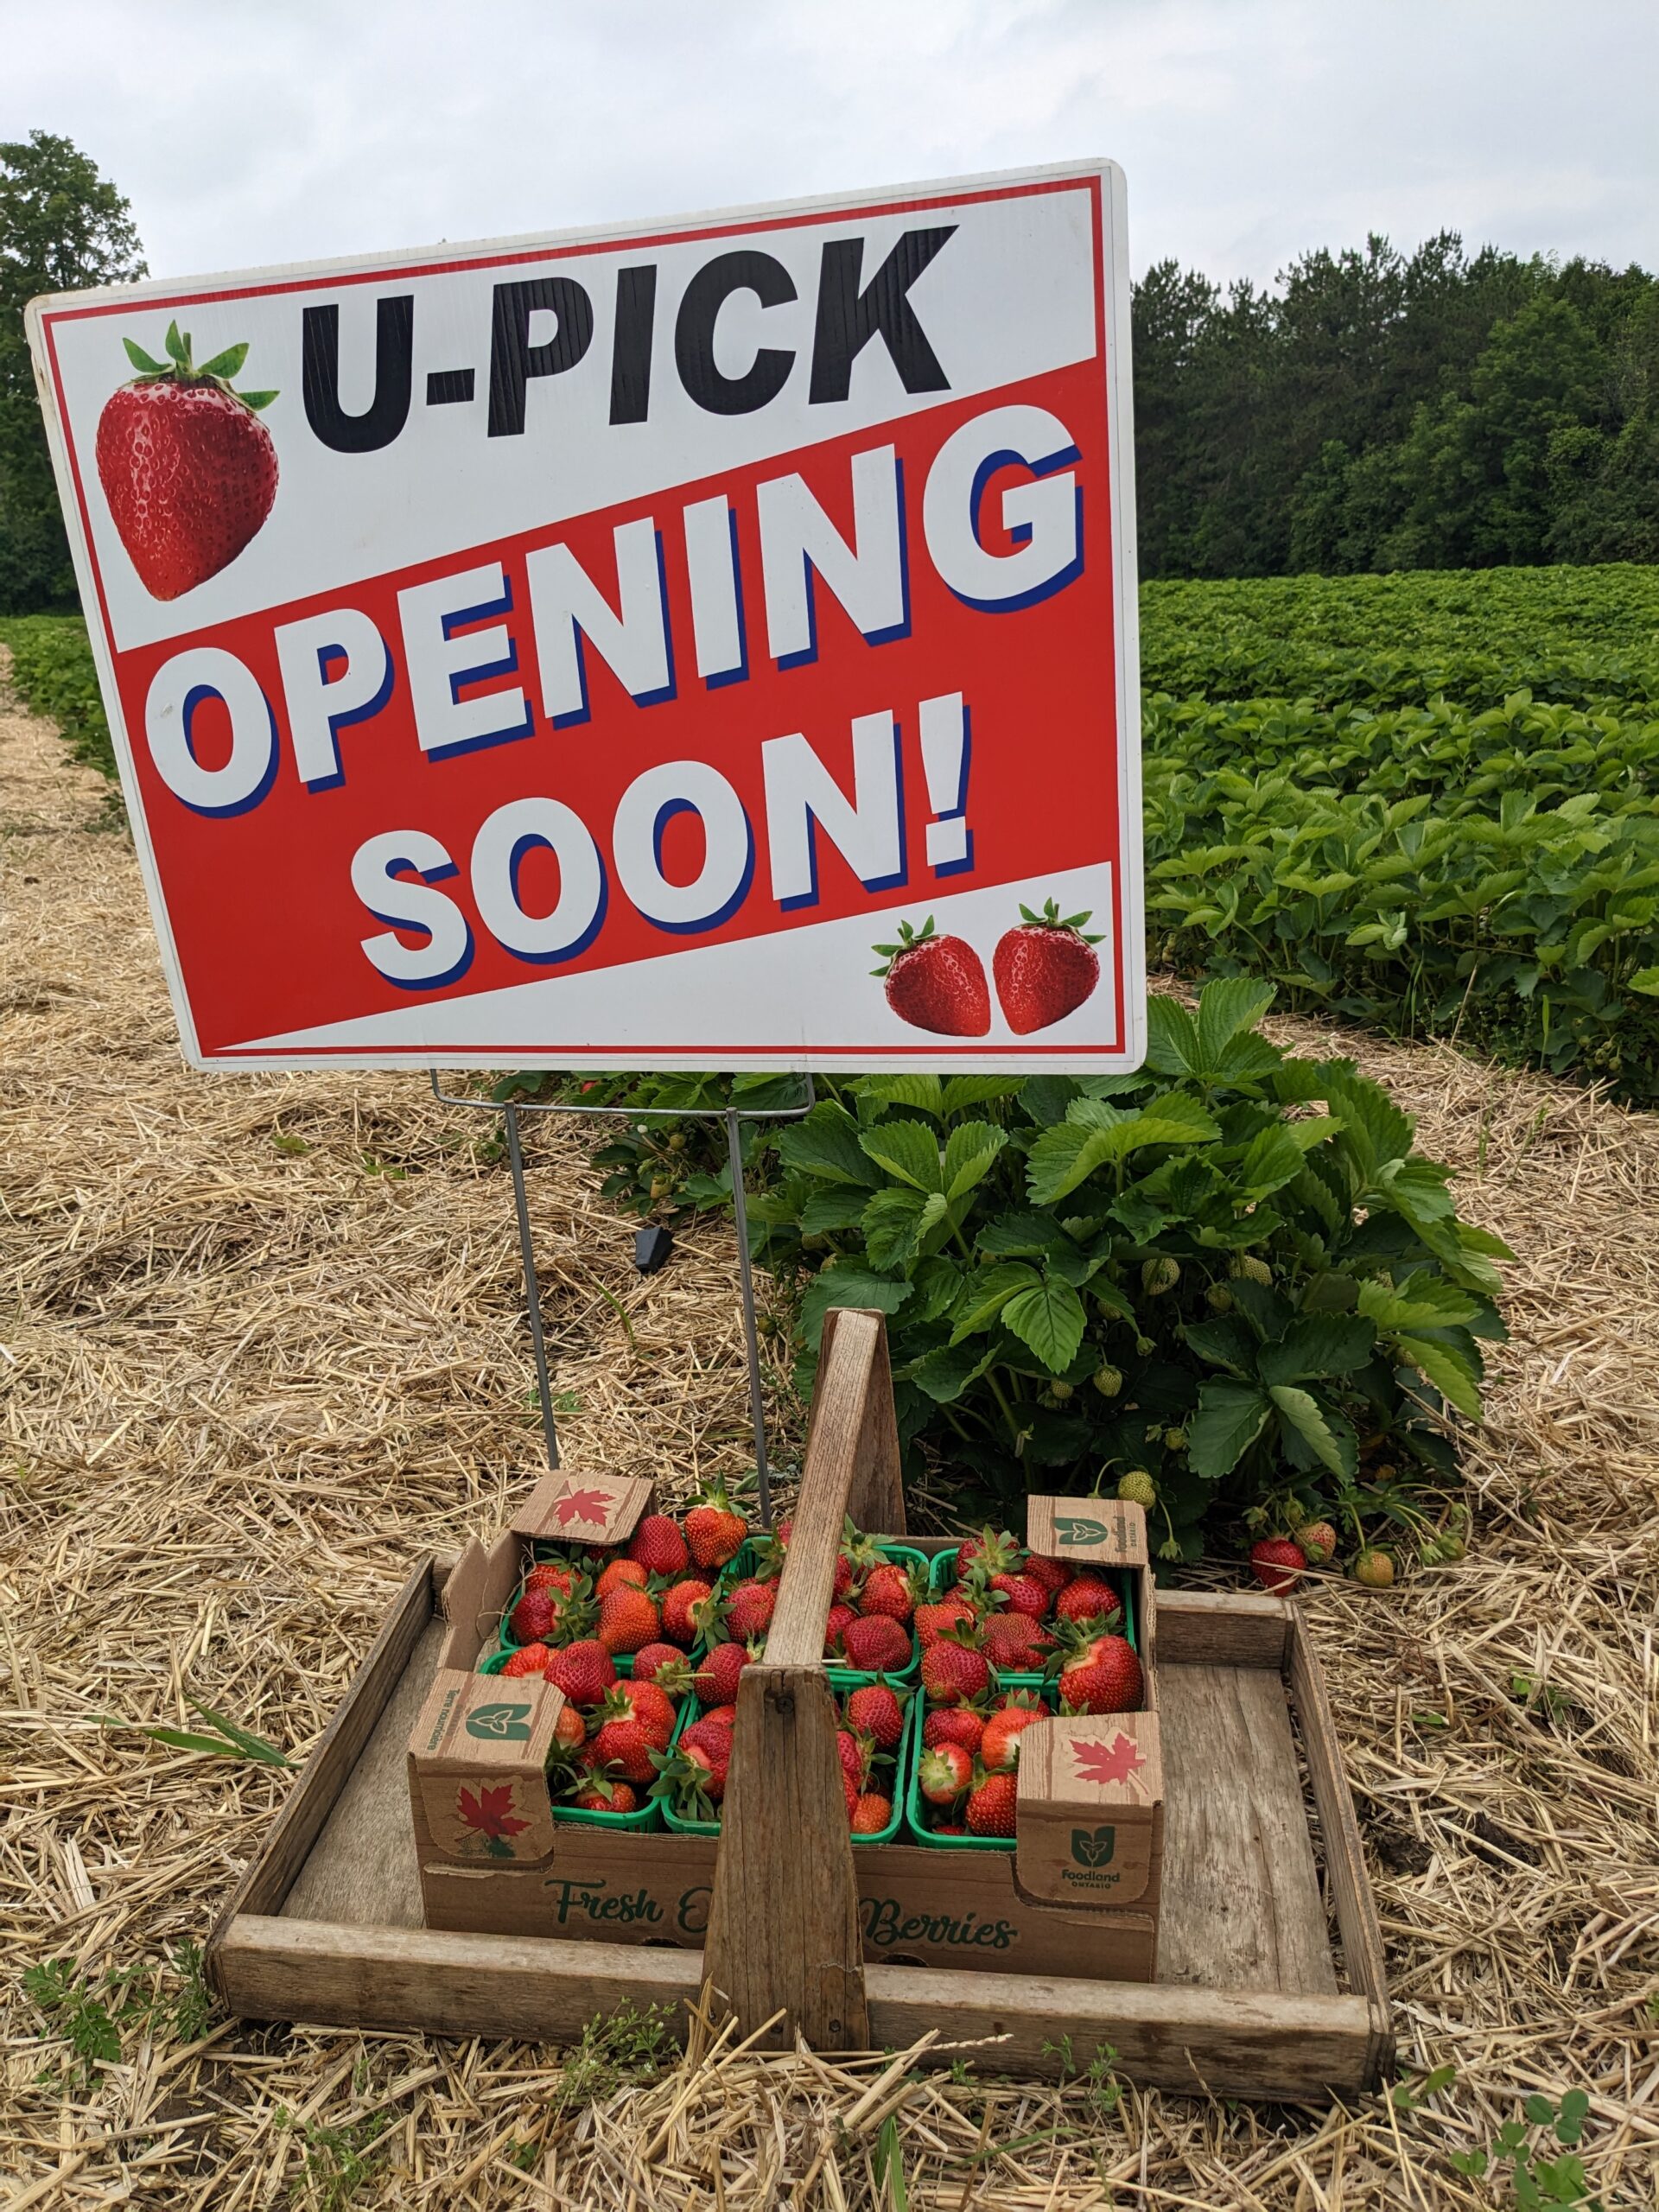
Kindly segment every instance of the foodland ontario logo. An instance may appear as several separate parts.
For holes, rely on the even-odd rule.
[[[1075,1828],[1071,1831],[1071,1846],[1072,1858],[1077,1865],[1089,1868],[1100,1868],[1110,1864],[1115,1853],[1116,1830],[1113,1825],[1103,1825],[1092,1830]]]

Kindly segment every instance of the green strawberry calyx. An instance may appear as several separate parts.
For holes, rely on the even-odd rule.
[[[230,346],[199,366],[193,363],[191,335],[181,334],[176,321],[169,323],[164,343],[168,359],[159,362],[128,337],[122,341],[130,364],[140,372],[131,382],[139,387],[166,380],[182,385],[210,385],[257,414],[280,395],[275,391],[249,391],[235,390],[231,380],[240,371],[251,347],[245,342]]]
[[[1103,941],[1100,935],[1084,935],[1084,925],[1090,918],[1090,911],[1086,911],[1068,918],[1061,918],[1056,900],[1050,897],[1039,914],[1021,903],[1019,912],[1026,926],[1068,932],[1081,937],[1084,943],[1092,945]]]
[[[878,978],[886,978],[899,958],[930,942],[936,942],[933,917],[930,914],[918,931],[909,922],[901,920],[899,926],[900,942],[895,944],[875,944],[871,948],[884,957],[884,965],[869,972]]]

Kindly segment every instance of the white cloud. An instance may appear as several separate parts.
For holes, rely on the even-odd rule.
[[[73,137],[130,195],[154,273],[168,276],[621,219],[1078,156],[1111,154],[1128,171],[1135,266],[1170,255],[1218,276],[1268,276],[1304,247],[1357,243],[1375,228],[1408,245],[1443,226],[1513,248],[1656,263],[1659,143],[1649,106],[1659,60],[1659,13],[1648,0],[1601,0],[1589,11],[1529,0],[498,0],[487,10],[431,0],[275,0],[206,12],[193,0],[61,0],[49,8],[1,10],[0,138],[41,127]]]

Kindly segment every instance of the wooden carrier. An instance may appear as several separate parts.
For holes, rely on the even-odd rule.
[[[1155,1980],[1048,1970],[898,1962],[866,1937],[860,1910],[882,1867],[893,1880],[1013,1887],[1013,1856],[860,1845],[848,1836],[822,1643],[844,1513],[866,1529],[902,1535],[904,1512],[884,1327],[880,1315],[848,1310],[830,1315],[791,1549],[764,1656],[742,1675],[732,1772],[719,1840],[570,1829],[582,1855],[672,1856],[706,1906],[672,1933],[600,1924],[582,1936],[503,1932],[526,1922],[500,1901],[547,1872],[478,1870],[469,1910],[493,1928],[426,1927],[422,1888],[458,1896],[456,1869],[424,1862],[409,1808],[408,1738],[454,1630],[442,1602],[452,1562],[428,1559],[415,1572],[208,1942],[209,1972],[228,2007],[240,2017],[569,2042],[590,2018],[625,2005],[664,2004],[677,2021],[708,1982],[749,2033],[781,2012],[765,2044],[792,2048],[797,2028],[816,2049],[903,2048],[931,2026],[958,2044],[1000,2037],[978,2057],[986,2070],[1049,2077],[1109,2046],[1127,2075],[1165,2088],[1299,2101],[1372,2088],[1393,2056],[1383,1948],[1319,1667],[1294,1605],[1263,1596],[1160,1593],[1154,1669],[1166,1792]],[[1133,1915],[1023,1900],[1021,1913],[1053,1916],[1033,1957],[1110,1959],[1109,1923],[1129,1931]],[[1152,1957],[1132,1932],[1118,1974],[1150,1974]]]

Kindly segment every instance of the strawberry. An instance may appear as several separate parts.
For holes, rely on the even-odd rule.
[[[646,1587],[650,1578],[647,1569],[639,1562],[630,1558],[623,1558],[612,1560],[601,1572],[596,1585],[596,1594],[601,1600],[617,1588],[622,1586]]]
[[[1368,1546],[1357,1555],[1353,1567],[1354,1577],[1362,1586],[1375,1589],[1384,1589],[1391,1586],[1395,1578],[1395,1562],[1387,1552]]]
[[[1071,1713],[1104,1713],[1136,1709],[1142,1700],[1144,1684],[1141,1662],[1132,1646],[1121,1636],[1108,1634],[1084,1637],[1061,1667],[1058,1681],[1062,1708]]]
[[[947,1744],[959,1745],[970,1754],[977,1753],[986,1724],[985,1716],[970,1706],[942,1707],[927,1713],[923,1728],[923,1745],[929,1750]]]
[[[918,1764],[918,1786],[922,1797],[931,1805],[951,1806],[969,1789],[975,1771],[973,1756],[961,1745],[947,1743],[924,1751]]]
[[[584,1639],[553,1651],[544,1668],[546,1678],[558,1687],[571,1703],[586,1708],[598,1706],[619,1680],[610,1652],[596,1640]]]
[[[995,1531],[988,1525],[959,1544],[956,1556],[957,1576],[959,1582],[966,1579],[976,1567],[982,1569],[985,1579],[1014,1567],[1020,1555],[1020,1546],[1007,1531]]]
[[[626,1703],[637,1720],[647,1731],[657,1749],[666,1750],[677,1717],[673,1701],[655,1682],[636,1679],[619,1682],[614,1694]]]
[[[961,1836],[968,1834],[967,1828],[962,1823],[946,1823],[934,1822],[930,1825],[930,1833],[938,1835]]]
[[[998,1771],[980,1778],[967,1802],[966,1816],[968,1831],[976,1835],[1010,1838],[1016,1834],[1017,1782],[1013,1773]]]
[[[715,1596],[710,1584],[699,1579],[689,1578],[673,1583],[661,1598],[661,1616],[664,1637],[688,1649],[705,1630]]]
[[[1327,1563],[1336,1554],[1339,1541],[1337,1530],[1329,1521],[1320,1519],[1296,1529],[1294,1541],[1310,1565],[1319,1566]]]
[[[935,936],[931,915],[918,932],[907,922],[899,922],[899,943],[874,946],[886,963],[872,973],[885,980],[886,998],[893,1013],[906,1023],[936,1033],[976,1037],[987,1035],[990,1027],[989,993],[979,954],[960,937]]]
[[[734,1703],[740,1675],[758,1654],[750,1645],[731,1640],[711,1645],[695,1674],[693,1688],[700,1703],[705,1707]]]
[[[746,1519],[734,1510],[722,1484],[717,1481],[690,1505],[684,1516],[684,1535],[692,1561],[705,1572],[718,1569],[731,1561],[749,1533]]]
[[[1054,1599],[1055,1618],[1073,1623],[1097,1622],[1108,1626],[1122,1614],[1122,1602],[1116,1589],[1097,1576],[1085,1572],[1071,1581]]]
[[[858,1597],[857,1610],[864,1616],[882,1615],[899,1622],[908,1622],[914,1611],[918,1591],[913,1577],[902,1565],[885,1561],[871,1570]]]
[[[731,1729],[705,1714],[690,1724],[682,1733],[680,1747],[703,1753],[712,1769],[723,1777],[732,1758]]]
[[[921,1678],[930,1700],[946,1705],[968,1703],[982,1696],[990,1686],[991,1669],[982,1650],[961,1640],[964,1630],[942,1637],[922,1656]]]
[[[508,1626],[514,1641],[521,1646],[553,1639],[557,1615],[555,1597],[545,1589],[521,1595],[508,1616]]]
[[[830,1607],[826,1621],[824,1648],[826,1656],[838,1656],[842,1637],[847,1628],[858,1617],[851,1606],[837,1603]]]
[[[862,1739],[844,1728],[837,1731],[836,1746],[842,1769],[861,1789],[868,1772],[870,1761],[868,1738]]]
[[[595,1766],[638,1785],[652,1783],[657,1771],[651,1754],[663,1748],[655,1739],[655,1732],[638,1718],[626,1700],[613,1692],[601,1707],[592,1738],[592,1756]]]
[[[572,1799],[575,1807],[583,1809],[621,1813],[637,1810],[638,1800],[636,1791],[626,1782],[614,1781],[595,1770],[583,1770]]]
[[[745,1643],[755,1636],[763,1636],[769,1626],[777,1602],[777,1591],[772,1585],[748,1580],[734,1585],[726,1597],[722,1618],[728,1637]]]
[[[686,1730],[672,1752],[658,1755],[654,1762],[658,1774],[650,1794],[670,1803],[678,1818],[715,1821],[725,1791],[729,1758],[718,1756],[720,1748],[696,1736],[693,1729]]]
[[[989,1581],[989,1590],[1005,1598],[1009,1612],[1027,1615],[1033,1620],[1040,1619],[1048,1609],[1051,1592],[1042,1581],[1029,1573],[1008,1571],[992,1575]]]
[[[657,1642],[646,1644],[634,1655],[633,1678],[636,1681],[654,1681],[672,1698],[683,1697],[691,1687],[692,1675],[684,1651],[672,1643]]]
[[[904,1624],[883,1613],[853,1618],[844,1629],[841,1645],[849,1666],[861,1672],[890,1672],[907,1665],[912,1656],[912,1637]]]
[[[1046,1716],[1039,1702],[1003,1707],[993,1714],[986,1725],[979,1752],[980,1764],[988,1773],[1012,1772],[1017,1763],[1020,1738],[1024,1730]]]
[[[858,1783],[842,1769],[841,1776],[847,1815],[849,1824],[855,1811],[860,1791]]]
[[[1116,1495],[1122,1501],[1137,1503],[1145,1510],[1150,1511],[1158,1503],[1158,1487],[1148,1472],[1141,1469],[1133,1469],[1127,1471],[1120,1479],[1116,1486]]]
[[[568,1595],[578,1580],[578,1570],[569,1561],[550,1560],[535,1564],[524,1579],[524,1592],[556,1591]]]
[[[736,1722],[736,1708],[734,1704],[728,1703],[707,1708],[701,1715],[702,1719],[706,1720],[726,1728],[728,1732],[734,1729]]]
[[[575,1706],[567,1701],[562,1707],[555,1726],[555,1747],[557,1753],[564,1757],[581,1748],[587,1742],[588,1730],[584,1717]]]
[[[912,1619],[921,1649],[925,1650],[950,1629],[957,1626],[972,1626],[979,1618],[975,1608],[965,1597],[952,1593],[938,1602],[918,1605]]]
[[[662,1619],[658,1605],[646,1592],[626,1584],[615,1587],[601,1605],[597,1631],[598,1640],[613,1654],[630,1654],[662,1637]]]
[[[878,1834],[889,1825],[893,1816],[893,1807],[890,1799],[878,1793],[868,1792],[859,1796],[850,1812],[850,1827],[854,1834]]]
[[[1071,1013],[1091,995],[1099,980],[1100,964],[1093,946],[1101,940],[1083,935],[1083,925],[1090,918],[1087,911],[1062,920],[1055,900],[1049,899],[1039,914],[1020,905],[1021,923],[1004,932],[993,954],[993,972],[999,1001],[1010,1028],[1021,1036],[1051,1026]]]
[[[1077,1569],[1055,1559],[1028,1554],[1023,1564],[1023,1572],[1040,1582],[1052,1598],[1075,1579]]]
[[[846,1700],[846,1717],[852,1728],[868,1736],[879,1750],[890,1752],[897,1748],[903,1731],[904,1707],[893,1689],[884,1682],[854,1689]]]
[[[541,1642],[537,1642],[523,1646],[513,1653],[499,1670],[502,1676],[516,1678],[544,1672],[551,1654],[549,1647]]]
[[[193,364],[190,338],[173,322],[166,335],[167,362],[156,361],[128,339],[122,342],[139,376],[111,394],[100,413],[96,438],[97,468],[113,521],[140,580],[153,599],[174,601],[228,566],[257,535],[270,512],[279,480],[276,448],[257,412],[278,395],[271,391],[237,394],[230,381],[246,359],[246,344],[230,346],[198,368]]]
[[[652,1574],[677,1577],[684,1573],[691,1562],[686,1541],[677,1524],[668,1515],[656,1514],[645,1516],[637,1526],[628,1548],[627,1558],[642,1565]]]
[[[1001,1672],[1039,1672],[1054,1647],[1054,1638],[1040,1623],[1022,1613],[989,1615],[982,1627],[982,1646],[993,1666]]]
[[[1258,1583],[1272,1594],[1285,1595],[1294,1589],[1306,1570],[1306,1561],[1299,1546],[1286,1537],[1263,1539],[1252,1545],[1249,1555],[1251,1569]]]

